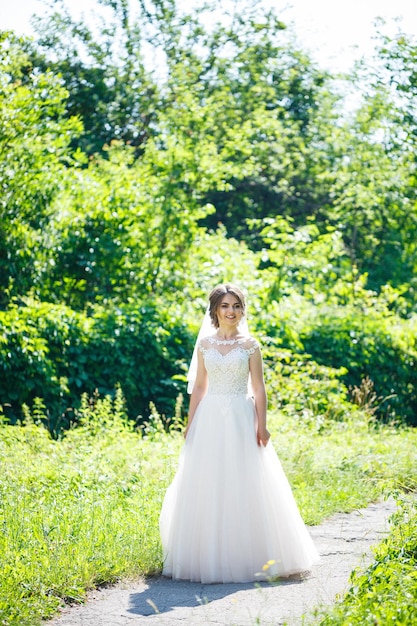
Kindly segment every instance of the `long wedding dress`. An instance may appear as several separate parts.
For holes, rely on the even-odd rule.
[[[300,515],[289,484],[271,442],[265,446],[258,446],[256,439],[256,413],[253,399],[248,393],[249,359],[260,346],[251,338],[223,341],[208,337],[199,342],[198,349],[202,352],[209,379],[208,393],[198,405],[183,447],[177,472],[166,493],[160,517],[160,527],[164,558],[163,574],[174,579],[183,579],[205,583],[248,582],[273,577],[285,577],[307,571],[318,558],[318,553]]]

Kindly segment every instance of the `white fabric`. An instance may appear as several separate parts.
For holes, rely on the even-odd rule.
[[[246,393],[250,355],[259,346],[249,340],[248,344],[239,344],[226,348],[204,341],[201,348],[209,378],[209,391],[198,405],[183,448],[177,473],[166,493],[160,517],[160,527],[164,556],[163,574],[174,578],[206,583],[246,582],[263,579],[269,576],[286,576],[307,571],[318,558],[318,553],[302,520],[283,469],[271,443],[265,447],[256,445],[255,410],[253,399]],[[266,573],[262,568],[269,562]]]
[[[190,395],[193,390],[196,378],[198,361],[197,351],[197,347],[201,339],[214,334],[216,330],[212,323],[210,315],[210,308],[208,305],[194,346],[193,352],[188,371],[187,378],[188,383],[187,390]],[[240,334],[246,337],[249,337],[249,330],[246,317],[243,317],[238,327]]]
[[[215,329],[212,323],[209,311],[209,306],[208,306],[205,313],[194,347],[192,357],[191,359],[187,376],[188,385],[187,390],[190,395],[192,393],[196,378],[197,373],[198,357],[197,347],[201,339],[214,333]]]

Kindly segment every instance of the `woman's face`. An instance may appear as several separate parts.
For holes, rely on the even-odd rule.
[[[243,317],[242,305],[237,297],[227,292],[221,299],[216,311],[219,323],[219,325],[225,326],[230,328],[238,325]]]

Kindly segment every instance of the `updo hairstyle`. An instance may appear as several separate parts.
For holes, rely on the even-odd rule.
[[[209,313],[213,325],[217,330],[219,327],[219,323],[217,313],[218,308],[223,298],[227,293],[237,298],[241,306],[242,314],[245,315],[246,307],[244,294],[238,287],[230,283],[224,283],[216,286],[211,292],[209,296]]]

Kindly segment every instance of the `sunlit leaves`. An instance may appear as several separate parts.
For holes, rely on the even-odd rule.
[[[4,305],[10,296],[24,292],[31,288],[36,278],[34,270],[37,254],[40,250],[40,231],[48,221],[50,213],[50,203],[61,187],[66,167],[71,161],[70,141],[80,130],[80,123],[74,119],[63,121],[65,92],[58,78],[51,73],[32,73],[27,55],[22,52],[22,42],[12,35],[2,35],[0,58],[0,178],[1,182],[0,209],[1,226],[0,253],[1,280],[0,306]]]

